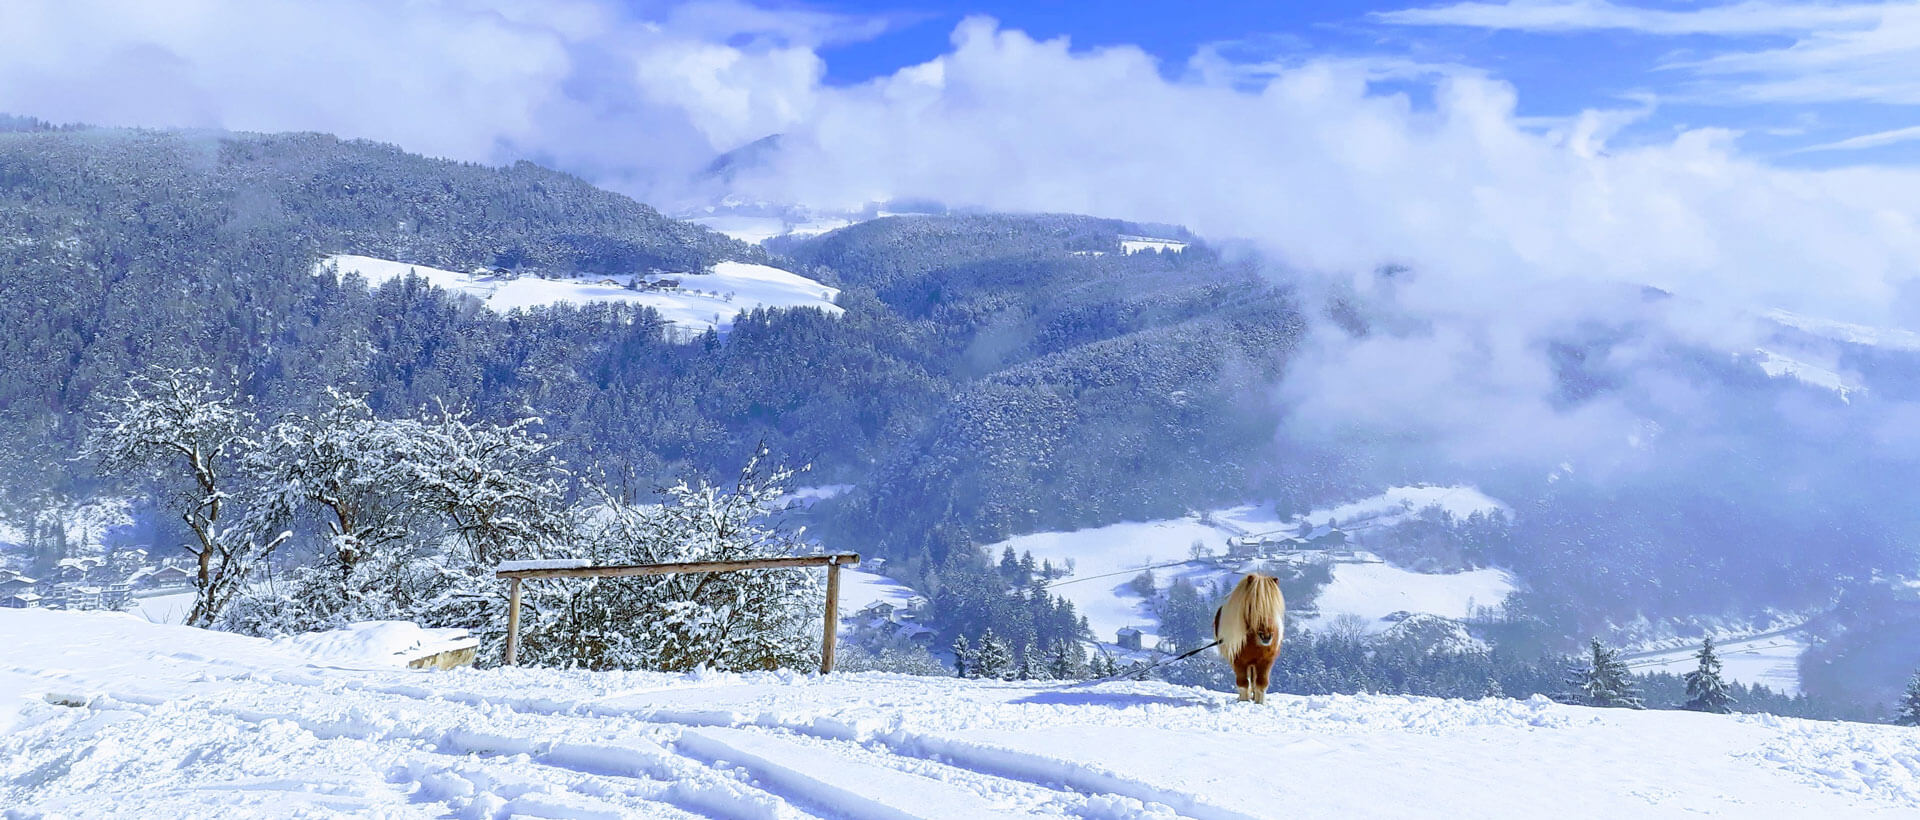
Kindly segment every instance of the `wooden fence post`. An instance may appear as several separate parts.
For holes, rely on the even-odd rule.
[[[521,579],[517,577],[509,578],[510,594],[509,616],[507,631],[507,639],[505,653],[505,666],[517,666],[517,659],[518,629],[520,617],[520,597]]]
[[[838,616],[838,599],[840,564],[837,557],[830,560],[827,565],[826,609],[822,653],[821,673],[825,675],[831,672],[834,663]]]

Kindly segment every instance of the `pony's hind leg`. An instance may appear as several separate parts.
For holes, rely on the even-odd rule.
[[[1238,695],[1238,701],[1247,701],[1253,699],[1253,679],[1254,669],[1249,665],[1236,663],[1234,667],[1236,687]]]
[[[1266,696],[1270,683],[1270,665],[1256,665],[1252,672],[1252,680],[1250,688],[1253,694],[1252,698],[1254,702],[1264,704]]]

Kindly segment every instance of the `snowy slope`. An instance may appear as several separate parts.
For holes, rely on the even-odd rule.
[[[710,274],[674,274],[681,284],[677,290],[630,290],[624,286],[634,278],[628,275],[544,279],[533,275],[509,279],[478,273],[465,273],[356,255],[333,255],[317,264],[316,273],[360,274],[371,287],[412,273],[445,290],[473,295],[498,312],[562,303],[620,302],[653,307],[665,320],[697,332],[710,328],[726,329],[738,313],[759,308],[814,307],[836,316],[843,310],[833,303],[839,291],[803,276],[770,266],[732,261],[717,263]]]
[[[1779,325],[1794,328],[1812,335],[1852,344],[1897,350],[1920,351],[1920,333],[1899,329],[1881,328],[1801,315],[1783,310],[1772,310],[1765,313],[1766,318]]]
[[[1267,504],[1210,511],[1205,522],[1195,517],[1117,524],[1074,531],[1043,532],[1017,536],[986,547],[987,555],[997,558],[1006,547],[1064,567],[1072,559],[1075,572],[1057,582],[1052,591],[1072,601],[1100,641],[1112,643],[1119,628],[1131,626],[1152,637],[1158,627],[1144,600],[1126,587],[1142,567],[1155,566],[1156,581],[1163,587],[1179,576],[1198,583],[1235,575],[1245,568],[1216,562],[1186,562],[1196,542],[1213,555],[1226,555],[1228,537],[1297,528],[1300,518],[1283,519]],[[1334,565],[1334,579],[1317,601],[1320,614],[1303,625],[1322,624],[1342,614],[1365,618],[1374,632],[1392,626],[1381,617],[1398,611],[1423,612],[1454,618],[1466,617],[1473,607],[1497,607],[1516,586],[1514,576],[1502,570],[1486,569],[1448,575],[1424,574],[1382,563]],[[1481,511],[1507,511],[1505,505],[1470,486],[1420,486],[1394,487],[1376,496],[1309,512],[1303,519],[1318,525],[1334,519],[1344,526],[1391,527],[1436,504],[1459,518]]]
[[[1765,349],[1756,349],[1755,354],[1758,358],[1761,369],[1772,379],[1790,378],[1812,387],[1833,391],[1842,402],[1850,403],[1850,395],[1866,390],[1858,379],[1842,374],[1831,368],[1814,364]]]
[[[1716,638],[1716,652],[1721,659],[1724,679],[1752,685],[1763,684],[1774,691],[1792,695],[1800,693],[1798,658],[1812,645],[1804,629],[1793,628],[1749,637],[1726,640]],[[1637,673],[1665,672],[1682,676],[1697,667],[1698,643],[1671,649],[1624,654],[1620,657]]]
[[[147,624],[127,615],[0,610],[0,719],[0,803],[15,817],[205,817],[368,816],[372,817],[1079,818],[1622,817],[1900,817],[1920,809],[1920,734],[1906,728],[1764,717],[1585,709],[1536,700],[1461,701],[1395,696],[1274,696],[1266,706],[1235,703],[1231,694],[1158,684],[1047,685],[864,674],[685,675],[507,670],[422,672],[313,663],[266,641]]]

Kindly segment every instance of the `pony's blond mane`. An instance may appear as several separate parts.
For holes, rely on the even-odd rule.
[[[1218,635],[1220,653],[1231,664],[1249,638],[1263,626],[1273,633],[1277,643],[1283,630],[1284,599],[1273,577],[1254,573],[1243,577],[1230,594],[1221,611]]]

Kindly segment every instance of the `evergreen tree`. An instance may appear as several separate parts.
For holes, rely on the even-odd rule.
[[[1895,718],[1895,723],[1906,726],[1920,726],[1920,673],[1917,673],[1909,683],[1897,710]]]
[[[1734,700],[1721,676],[1721,663],[1714,651],[1713,641],[1710,636],[1704,639],[1702,649],[1697,653],[1698,667],[1685,675],[1686,691],[1689,698],[1682,707],[1691,710],[1723,714],[1731,711],[1730,707]]]
[[[1014,659],[1011,648],[989,628],[981,635],[973,666],[975,672],[974,677],[993,679],[1005,679],[1014,672]]]
[[[1618,657],[1618,650],[1608,649],[1596,638],[1590,640],[1590,656],[1584,666],[1575,668],[1565,682],[1572,688],[1565,698],[1568,702],[1597,707],[1644,708],[1628,668]]]
[[[1079,677],[1078,665],[1070,652],[1068,642],[1061,642],[1055,644],[1048,666],[1048,672],[1053,679],[1062,680],[1073,679]]]
[[[961,635],[956,637],[952,645],[954,656],[954,664],[956,676],[962,678],[972,677],[976,669],[975,654],[965,636]]]

